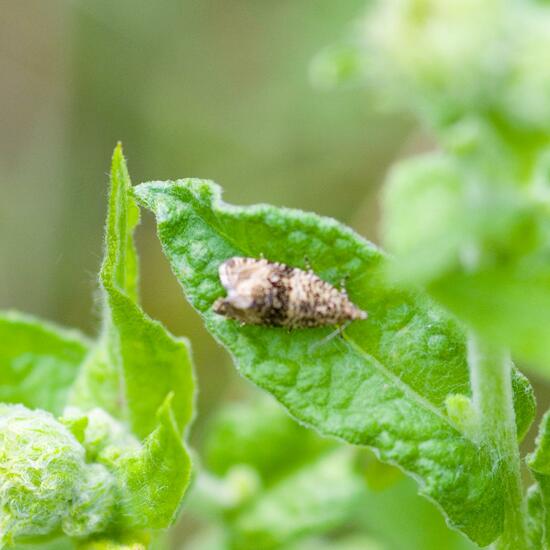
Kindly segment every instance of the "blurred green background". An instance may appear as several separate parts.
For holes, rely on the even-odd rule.
[[[363,0],[196,1],[92,0],[0,0],[0,188],[0,307],[24,311],[93,333],[97,329],[96,274],[100,263],[110,155],[117,139],[123,142],[133,182],[193,176],[212,179],[223,185],[226,201],[241,204],[264,202],[315,211],[344,221],[372,240],[377,241],[377,192],[389,165],[406,151],[429,147],[429,141],[406,118],[377,113],[364,90],[350,88],[330,91],[315,89],[308,76],[314,54],[346,34],[366,6]],[[244,398],[255,391],[236,376],[226,353],[205,333],[198,316],[187,305],[161,253],[151,216],[145,213],[138,234],[142,271],[142,294],[145,311],[192,341],[200,388],[198,416],[192,438],[198,446],[206,422],[222,402]],[[385,496],[374,495],[363,513],[368,530],[378,542],[368,547],[396,550],[440,548],[449,541],[443,522],[431,505],[417,498],[410,483]],[[401,507],[385,529],[384,522],[395,506],[408,500],[420,519]],[[176,547],[191,527],[185,525],[174,538]]]

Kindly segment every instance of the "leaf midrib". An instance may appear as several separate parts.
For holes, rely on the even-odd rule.
[[[366,360],[373,363],[376,368],[386,376],[390,378],[397,387],[408,397],[419,404],[419,406],[429,411],[438,417],[454,431],[463,436],[453,424],[447,416],[427,399],[408,385],[398,376],[372,355],[367,353],[353,338],[343,333],[343,337],[358,354]]]

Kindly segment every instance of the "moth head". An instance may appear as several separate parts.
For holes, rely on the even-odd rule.
[[[231,307],[227,300],[224,298],[218,298],[214,303],[212,307],[213,311],[219,315],[228,316],[228,315],[230,311]]]
[[[219,267],[219,274],[220,280],[227,293],[227,297],[218,299],[213,306],[214,312],[230,318],[249,323],[257,321],[257,310],[263,302],[264,295],[270,284],[268,278],[270,271],[269,264],[265,260],[241,257],[233,257],[223,262]]]
[[[255,315],[252,309],[251,311],[251,302],[242,298],[237,296],[237,297],[220,298],[213,304],[212,308],[215,313],[222,316],[240,321],[241,322],[251,322],[251,317]]]
[[[268,272],[269,270],[266,260],[256,260],[251,258],[239,257],[232,257],[221,264],[218,270],[221,283],[230,295],[233,293],[238,293],[242,287],[250,285],[250,283],[263,278],[263,271]]]

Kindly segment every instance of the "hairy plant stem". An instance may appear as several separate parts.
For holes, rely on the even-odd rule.
[[[494,550],[524,550],[528,549],[526,531],[526,506],[521,478],[520,459],[513,402],[512,379],[512,363],[508,354],[503,350],[491,347],[474,334],[470,334],[468,341],[468,357],[473,397],[473,404],[478,416],[481,440],[493,449],[494,457],[500,471],[504,492],[504,526],[503,533],[493,546]]]

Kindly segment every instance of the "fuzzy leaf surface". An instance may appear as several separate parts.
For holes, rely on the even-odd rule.
[[[191,464],[189,455],[182,441],[180,430],[173,413],[171,403],[173,396],[169,395],[157,413],[158,426],[147,438],[140,453],[124,461],[119,474],[124,480],[126,490],[123,506],[128,523],[138,528],[145,526],[154,529],[163,529],[169,527],[175,519],[190,479]]]
[[[32,317],[14,312],[0,312],[0,402],[13,403],[20,403],[30,408],[41,408],[59,415],[65,406],[70,387],[77,376],[78,370],[86,355],[90,344],[88,340],[77,331],[64,329]]]
[[[187,342],[170,334],[162,325],[145,314],[138,303],[138,262],[133,240],[133,232],[139,220],[139,210],[130,192],[131,184],[120,144],[114,151],[110,178],[111,182],[105,240],[105,254],[100,273],[100,280],[103,298],[103,324],[101,336],[83,369],[72,396],[72,404],[84,410],[99,406],[126,422],[144,446],[142,453],[125,462],[119,473],[126,487],[124,507],[125,523],[137,529],[166,528],[176,515],[189,482],[191,466],[189,455],[183,442],[184,433],[191,419],[194,405],[194,383],[190,353]]]
[[[133,240],[133,232],[139,220],[139,210],[129,192],[131,184],[121,147],[117,146],[114,152],[111,171],[111,187],[105,239],[105,255],[100,274],[100,280],[104,297],[103,328],[101,337],[95,350],[83,371],[82,378],[78,383],[72,402],[82,408],[86,402],[89,407],[100,406],[122,417],[129,422],[134,433],[143,439],[156,428],[156,413],[170,392],[174,394],[172,404],[177,422],[182,432],[191,419],[194,396],[194,385],[191,360],[187,342],[171,335],[160,323],[149,318],[142,310],[137,301],[138,273],[137,258]]]
[[[222,203],[217,185],[203,180],[182,180],[175,182],[150,182],[134,189],[138,200],[156,214],[160,239],[175,274],[193,306],[199,311],[212,334],[230,350],[241,374],[276,397],[294,417],[326,435],[375,448],[382,460],[398,464],[418,480],[421,492],[437,502],[444,511],[450,523],[482,546],[493,541],[501,531],[503,517],[501,486],[489,454],[462,434],[446,416],[445,399],[449,393],[470,394],[464,335],[454,321],[423,297],[393,289],[384,275],[386,260],[383,252],[334,220],[308,213],[262,205],[241,208]],[[304,269],[308,260],[318,276],[337,286],[344,277],[350,299],[369,314],[369,318],[346,329],[345,339],[334,339],[322,346],[314,347],[333,327],[288,331],[275,327],[242,325],[213,313],[211,304],[225,293],[218,278],[218,266],[232,256],[262,257]],[[521,378],[522,391],[516,396],[520,435],[531,422],[532,395]]]

